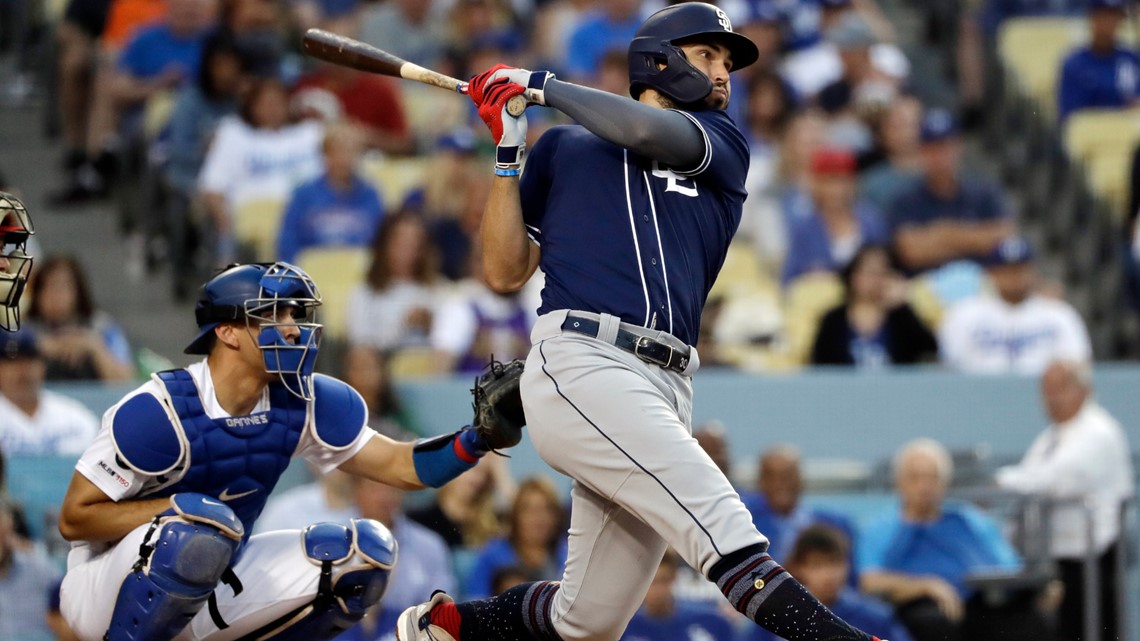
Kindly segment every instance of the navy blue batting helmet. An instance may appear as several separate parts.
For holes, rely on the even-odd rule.
[[[631,95],[637,99],[645,88],[652,88],[678,103],[687,104],[703,100],[712,90],[712,84],[708,77],[688,62],[678,43],[703,37],[713,39],[724,45],[730,52],[734,71],[755,63],[759,56],[758,48],[749,38],[733,31],[729,18],[719,7],[703,2],[684,2],[655,12],[641,25],[629,46],[628,59]]]
[[[213,342],[214,330],[219,324],[229,322],[245,322],[251,331],[257,330],[255,339],[263,354],[267,373],[279,375],[288,389],[302,398],[310,398],[309,384],[319,345],[321,325],[315,322],[315,308],[321,304],[321,297],[311,277],[298,267],[282,262],[231,265],[202,286],[195,311],[199,333],[184,351],[188,354],[208,354]],[[280,330],[286,325],[298,327],[299,337],[289,341]],[[282,318],[278,312],[283,308],[292,308],[291,318]]]

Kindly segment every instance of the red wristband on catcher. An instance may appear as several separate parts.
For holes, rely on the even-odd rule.
[[[454,451],[461,461],[471,464],[477,463],[480,458],[487,453],[489,449],[482,440],[477,431],[469,427],[462,429],[453,442]]]

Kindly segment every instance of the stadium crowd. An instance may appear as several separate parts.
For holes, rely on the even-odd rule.
[[[625,47],[646,14],[666,3],[647,0],[68,0],[44,15],[57,43],[55,93],[65,151],[61,184],[50,196],[50,209],[80,209],[111,198],[120,205],[123,225],[142,240],[148,265],[169,265],[172,296],[185,301],[214,269],[235,260],[286,260],[307,269],[324,293],[325,353],[319,367],[345,377],[367,400],[373,429],[405,440],[424,430],[398,402],[394,379],[475,372],[488,361],[526,357],[542,274],[517,295],[499,295],[482,283],[478,233],[494,149],[471,105],[430,88],[305,59],[297,48],[299,32],[315,26],[366,41],[413,62],[464,79],[501,61],[624,95],[627,91]],[[872,368],[928,363],[967,373],[1013,373],[1039,378],[1050,425],[1019,465],[1003,470],[995,481],[1007,489],[1060,497],[1087,496],[1112,515],[1136,487],[1122,428],[1091,397],[1089,331],[1059,283],[1039,270],[1039,256],[1000,182],[968,162],[965,139],[980,116],[976,58],[986,55],[1002,20],[1025,15],[1088,15],[1091,44],[1073,52],[1058,71],[1057,118],[1088,108],[1126,109],[1140,104],[1140,58],[1116,38],[1127,9],[1125,0],[985,0],[964,15],[959,102],[923,104],[931,78],[916,77],[895,28],[874,0],[724,0],[715,4],[762,49],[761,62],[733,76],[731,114],[750,141],[749,195],[737,238],[708,303],[699,346],[703,365],[769,371],[811,364]],[[739,490],[776,557],[820,599],[859,627],[891,639],[1081,639],[1081,550],[1053,549],[1063,587],[1048,578],[1015,583],[995,602],[984,581],[1032,574],[993,516],[945,497],[953,475],[950,453],[936,441],[920,438],[897,451],[891,468],[900,508],[862,528],[843,515],[806,508],[796,448],[782,445],[761,455],[756,484]],[[402,491],[337,473],[278,493],[257,524],[267,530],[364,515],[391,527],[400,545],[399,567],[381,607],[342,639],[393,639],[394,617],[438,588],[475,599],[529,580],[559,577],[565,558],[565,499],[547,477],[511,478],[501,460],[489,460],[405,511]],[[77,455],[99,428],[99,419],[77,402],[43,388],[44,382],[136,380],[153,370],[108,310],[95,307],[81,256],[51,255],[35,262],[22,332],[0,336],[0,457]],[[59,548],[49,554],[22,520],[18,497],[0,491],[0,641],[72,638],[58,615]],[[718,595],[669,554],[624,640],[771,638],[724,608]],[[1107,592],[1115,565],[1116,521],[1104,515],[1096,548]],[[696,435],[727,474],[730,447],[712,427]],[[537,106],[528,112],[531,141],[562,117]],[[1140,152],[1136,151],[1129,222],[1140,209]],[[1062,485],[1040,471],[1060,460],[1073,467]],[[1129,231],[1130,260],[1140,265],[1139,227]]]

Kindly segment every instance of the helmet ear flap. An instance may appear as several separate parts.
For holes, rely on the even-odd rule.
[[[686,105],[701,101],[712,92],[712,82],[688,61],[682,49],[678,46],[669,42],[643,37],[634,39],[630,46],[628,57],[629,71],[631,86],[630,93],[636,99],[646,87],[652,88],[679,104]]]

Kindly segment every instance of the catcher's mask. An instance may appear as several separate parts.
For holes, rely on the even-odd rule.
[[[321,297],[311,277],[296,266],[282,262],[231,265],[202,286],[195,312],[200,334],[183,350],[189,354],[207,354],[213,344],[214,330],[220,323],[243,321],[262,353],[266,371],[279,376],[281,381],[290,392],[305,400],[312,400],[311,379],[318,351],[322,326],[316,320],[316,309],[321,303]],[[294,325],[300,333],[291,343],[282,330]]]
[[[23,203],[13,195],[0,191],[0,330],[17,331],[20,325],[20,300],[25,289],[32,266],[33,260],[27,253],[27,240],[34,232],[31,219]]]

